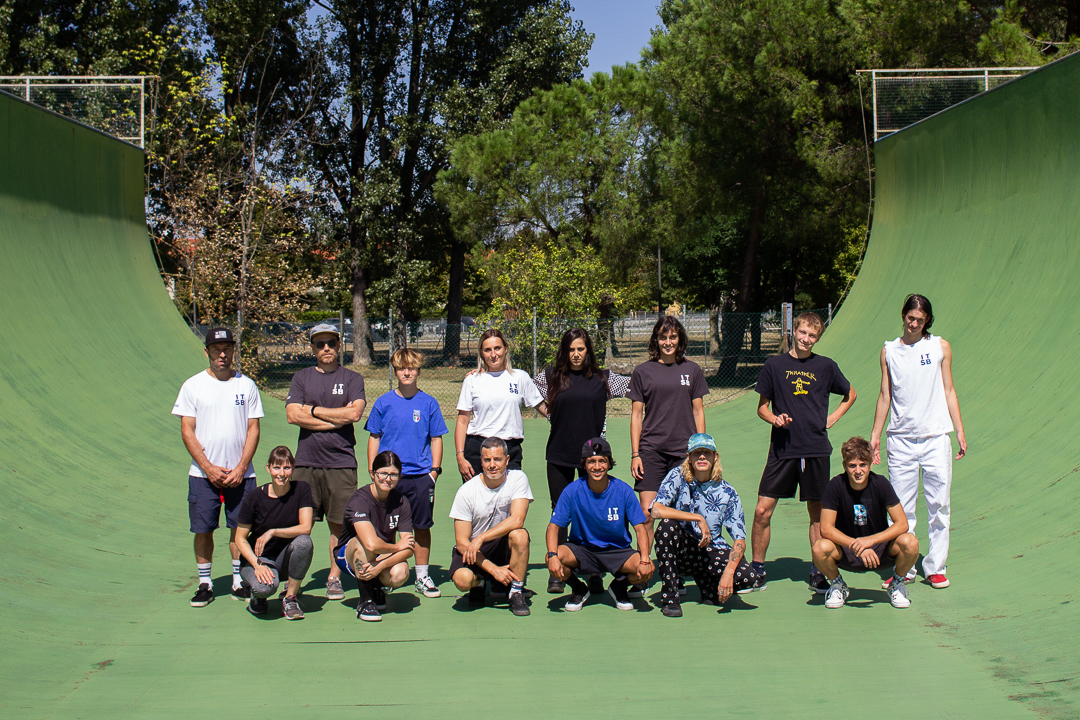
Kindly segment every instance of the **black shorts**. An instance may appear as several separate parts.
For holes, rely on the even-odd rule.
[[[760,481],[758,495],[777,499],[795,497],[795,488],[799,487],[799,500],[803,502],[820,501],[830,478],[830,457],[820,457],[783,459],[776,458],[770,453]]]
[[[396,488],[398,492],[408,499],[412,514],[413,529],[430,529],[433,525],[433,513],[435,489],[436,484],[428,473],[417,475],[408,475],[402,474]]]
[[[686,459],[686,455],[672,455],[650,450],[639,450],[639,457],[643,466],[643,479],[635,483],[634,490],[639,493],[646,492],[658,492],[664,478],[672,469],[681,465]]]
[[[498,566],[504,566],[510,564],[511,552],[508,535],[482,544],[479,552],[487,559]],[[463,568],[471,570],[475,575],[495,582],[491,576],[477,564],[466,564],[460,551],[455,546],[452,551],[452,559],[449,571],[451,579],[457,571]]]
[[[346,505],[357,488],[357,468],[319,468],[303,466],[295,466],[292,477],[293,481],[307,481],[311,490],[313,505],[313,521],[322,521],[325,517],[327,521],[342,524]]]
[[[478,435],[467,435],[463,451],[464,458],[470,463],[476,475],[481,474],[481,445],[486,438]],[[522,439],[504,439],[508,447],[508,453],[509,457],[507,469],[522,470]],[[472,477],[463,479],[464,483]]]
[[[854,571],[863,571],[868,569],[860,558],[848,547],[840,547],[843,552],[843,557],[837,564],[841,567]],[[891,541],[887,541],[871,546],[871,549],[879,556],[880,566],[891,566],[895,561],[895,557],[890,557],[887,550]]]
[[[256,487],[256,480],[254,476],[246,478],[237,486],[226,488],[217,488],[211,485],[207,478],[189,475],[189,510],[190,532],[198,534],[210,533],[219,528],[220,512],[221,507],[224,503],[226,514],[226,524],[228,528],[237,528],[238,514],[244,495]]]
[[[598,550],[591,549],[568,542],[564,544],[573,553],[578,562],[578,570],[583,574],[601,574],[605,572],[615,575],[619,573],[627,559],[638,553],[634,548],[629,548]]]

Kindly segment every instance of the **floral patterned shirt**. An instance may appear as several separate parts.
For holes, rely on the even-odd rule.
[[[730,547],[723,539],[721,531],[726,528],[733,541],[746,539],[744,513],[740,499],[735,489],[724,480],[701,482],[694,480],[687,482],[682,476],[681,468],[673,468],[664,479],[653,504],[660,504],[679,511],[699,514],[704,517],[710,529],[712,544],[720,549]],[[685,528],[700,538],[701,532],[696,522],[681,521]]]

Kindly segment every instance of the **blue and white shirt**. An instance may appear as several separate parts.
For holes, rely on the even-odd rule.
[[[692,479],[688,482],[682,476],[681,467],[672,469],[663,480],[653,504],[660,504],[682,512],[695,513],[704,517],[710,529],[712,545],[719,548],[730,548],[723,538],[721,532],[725,527],[733,540],[745,540],[746,534],[743,509],[738,494],[734,488],[724,480],[701,482]],[[701,532],[696,522],[681,521],[685,528],[700,538]]]

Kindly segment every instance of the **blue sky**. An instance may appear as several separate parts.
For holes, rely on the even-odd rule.
[[[595,38],[589,56],[589,66],[585,73],[586,78],[596,71],[610,72],[612,66],[639,61],[642,47],[647,45],[653,28],[661,24],[657,11],[659,0],[572,0],[574,18],[583,22],[586,30],[594,34]]]

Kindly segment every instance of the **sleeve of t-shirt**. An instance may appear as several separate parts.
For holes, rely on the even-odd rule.
[[[365,386],[365,382],[362,375],[352,371],[350,374],[349,392],[345,404],[358,400],[366,401]]]
[[[774,394],[773,381],[770,362],[767,360],[763,367],[762,371],[759,375],[755,388],[755,392],[765,398],[770,400],[774,399]]]
[[[371,408],[369,415],[364,427],[365,430],[374,435],[381,435],[384,431],[383,417],[387,404],[383,399],[385,395],[377,399]]]
[[[545,401],[548,399],[548,383],[547,376],[548,370],[543,370],[534,377],[534,384],[536,385],[537,389]]]
[[[838,482],[843,482],[834,477],[827,485],[821,500],[822,508],[834,511],[838,511],[842,502],[842,498],[839,492]]]
[[[609,372],[608,377],[609,399],[626,397],[630,386],[631,378],[632,377]]]
[[[692,382],[691,393],[692,399],[698,399],[710,393],[709,389],[700,366],[695,363],[691,381]]]
[[[429,398],[429,425],[428,435],[430,438],[439,437],[448,433],[448,429],[442,416],[441,409],[438,403],[434,398]]]
[[[544,402],[544,398],[537,388],[533,380],[528,374],[521,371],[521,373],[524,377],[522,381],[522,396],[525,402],[528,407],[535,407]]]
[[[658,503],[672,508],[677,498],[681,472],[680,468],[674,468],[665,476],[654,500],[650,507]]]
[[[457,410],[465,412],[472,412],[473,408],[474,388],[474,375],[468,375],[463,380],[461,389],[457,405]]]
[[[511,496],[511,501],[522,498],[528,499],[531,503],[534,499],[530,484],[526,474],[522,471],[507,471],[508,473],[515,472],[514,479],[515,484],[512,489]]]
[[[626,397],[635,402],[645,402],[645,391],[643,373],[639,371],[640,365],[632,372]]]
[[[881,488],[884,507],[888,508],[898,504],[901,502],[890,482],[882,478],[882,482],[878,483]]]
[[[564,491],[560,496],[555,509],[551,518],[551,522],[557,526],[563,528],[569,527],[571,519],[569,509],[570,505],[569,496],[571,493]]]
[[[255,382],[248,378],[248,392],[247,413],[248,419],[257,418],[261,418],[265,416],[261,403],[261,397]]]
[[[187,381],[182,385],[173,409],[171,414],[183,417],[196,417],[196,409],[193,394]]]
[[[846,395],[850,389],[850,383],[839,369],[834,361],[833,366],[832,381],[829,393],[841,395]]]
[[[237,516],[237,523],[240,525],[251,526],[255,518],[255,497],[257,492],[262,492],[261,488],[247,493],[243,498],[240,509]]]
[[[296,481],[297,492],[298,508],[313,508],[313,500],[310,485],[306,482],[300,481]],[[245,495],[245,502],[247,498]],[[248,493],[250,496],[252,493]]]
[[[623,502],[624,508],[624,515],[632,526],[645,523],[646,519],[645,515],[633,492],[629,487],[624,485],[625,487]]]
[[[459,488],[455,496],[449,515],[452,519],[473,522],[472,501],[472,497],[466,483]]]
[[[400,516],[398,520],[398,527],[397,529],[399,533],[413,533],[413,524],[411,506],[407,497],[401,496],[402,503],[400,509]]]
[[[305,391],[302,372],[298,372],[293,375],[290,385],[289,393],[286,399],[286,403],[290,404],[294,403],[302,405],[306,404],[305,399]]]
[[[733,540],[746,540],[745,521],[744,513],[741,501],[737,493],[733,493],[734,499],[728,505],[724,524]]]

